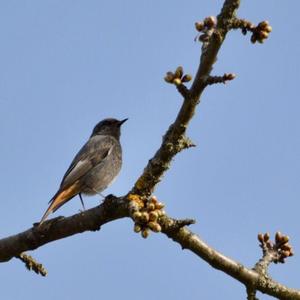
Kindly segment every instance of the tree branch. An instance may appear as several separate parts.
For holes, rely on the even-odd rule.
[[[220,14],[217,18],[218,22],[216,28],[211,36],[206,50],[202,52],[200,59],[200,65],[197,72],[189,93],[184,93],[188,96],[184,97],[183,103],[174,123],[169,128],[164,136],[161,146],[150,161],[137,181],[131,193],[146,197],[150,196],[153,192],[156,186],[160,181],[163,175],[169,168],[171,160],[173,159],[175,155],[184,149],[181,142],[185,139],[185,135],[188,124],[194,115],[196,107],[200,100],[201,95],[206,86],[206,82],[211,72],[212,67],[216,60],[218,52],[225,38],[227,33],[231,29],[228,25],[235,17],[236,10],[238,9],[240,2],[239,0],[226,0]]]
[[[127,199],[122,197],[120,198],[108,196],[102,204],[96,207],[67,218],[59,217],[47,221],[40,227],[35,226],[19,234],[0,240],[0,261],[5,262],[25,251],[33,250],[50,242],[64,238],[81,232],[99,230],[102,225],[114,220],[125,217],[129,217],[131,205]],[[186,225],[194,224],[194,220],[187,219],[183,220],[176,220],[167,216],[160,217],[159,223],[162,227],[162,232],[174,241],[181,245],[182,249],[188,249],[204,260],[214,268],[222,271],[241,282],[246,286],[250,286],[254,289],[284,300],[296,300],[300,299],[300,290],[291,289],[253,270],[247,268],[230,258],[225,256],[208,245],[198,236],[187,228]]]
[[[47,271],[42,264],[38,263],[34,258],[30,256],[25,253],[22,253],[18,256],[15,257],[18,258],[25,264],[25,266],[29,271],[32,270],[37,274],[39,274],[43,276],[45,276],[47,275]]]
[[[33,250],[50,242],[87,231],[93,231],[100,230],[101,226],[104,224],[117,219],[129,216],[129,202],[124,200],[122,197],[118,198],[113,196],[108,196],[102,204],[93,208],[66,218],[62,217],[58,217],[44,222],[41,226],[36,226],[36,224],[31,228],[23,232],[0,240],[0,262],[5,262],[17,256],[21,253],[26,251]]]
[[[218,52],[228,32],[232,28],[231,23],[236,17],[236,12],[240,4],[240,0],[226,0],[220,13],[217,18],[217,24],[205,42],[200,59],[200,64],[190,90],[180,87],[179,91],[184,98],[182,106],[174,122],[169,128],[164,136],[162,144],[148,164],[130,192],[127,196],[117,198],[113,196],[107,197],[101,205],[67,218],[60,217],[47,221],[39,227],[35,226],[21,233],[0,240],[0,261],[4,262],[18,256],[25,251],[37,249],[47,243],[79,233],[98,230],[104,224],[117,219],[131,216],[133,204],[131,194],[146,200],[153,192],[156,186],[160,181],[165,171],[167,171],[174,156],[187,147],[186,129],[195,112],[196,107],[207,84],[213,65],[216,61]],[[166,216],[161,216],[158,221],[164,234],[181,245],[183,249],[188,249],[204,260],[213,267],[224,272],[244,284],[250,290],[257,290],[281,299],[292,300],[300,299],[300,291],[289,288],[254,270],[249,269],[237,262],[225,256],[209,246],[185,226],[192,224],[193,220],[176,220]]]
[[[178,230],[174,230],[174,220],[165,216],[160,223],[162,227],[162,232],[166,234],[170,238],[181,245],[183,249],[188,249],[204,260],[214,268],[222,271],[241,282],[247,287],[251,286],[251,288],[267,294],[281,299],[282,300],[296,300],[300,299],[300,290],[291,289],[273,280],[272,279],[244,266],[241,263],[237,262],[230,258],[225,256],[208,245],[195,234],[186,227],[181,228]]]

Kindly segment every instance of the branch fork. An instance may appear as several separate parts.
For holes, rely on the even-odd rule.
[[[254,291],[248,294],[250,300],[255,299],[255,291],[260,291],[281,299],[300,300],[300,291],[286,287],[263,275],[270,263],[283,263],[287,257],[294,254],[286,236],[278,234],[274,243],[269,240],[268,235],[258,236],[263,250],[263,263],[258,262],[252,271],[241,264],[220,253],[208,245],[186,226],[193,224],[194,220],[175,220],[162,213],[162,205],[158,205],[157,199],[152,196],[156,186],[161,180],[164,174],[168,169],[172,160],[179,151],[184,149],[180,146],[186,137],[186,129],[196,110],[196,106],[200,103],[202,93],[209,83],[223,83],[235,76],[227,74],[220,77],[211,77],[211,72],[219,51],[228,32],[232,29],[241,29],[244,34],[249,31],[252,33],[251,42],[263,42],[268,36],[272,29],[266,21],[260,23],[256,26],[236,18],[236,13],[241,0],[225,0],[221,12],[216,18],[208,17],[200,24],[195,24],[197,31],[201,34],[198,39],[203,43],[200,64],[190,89],[183,85],[192,79],[190,75],[184,75],[183,67],[179,67],[173,72],[168,72],[165,78],[167,82],[175,85],[184,99],[179,112],[174,122],[169,128],[163,138],[162,144],[144,170],[127,196],[106,198],[104,202],[96,207],[67,218],[61,218],[56,221],[48,220],[37,231],[34,227],[16,235],[0,240],[0,261],[4,262],[21,255],[24,251],[33,250],[47,243],[89,230],[97,230],[104,224],[117,219],[127,217],[134,218],[136,232],[140,230],[144,238],[148,233],[143,233],[144,229],[162,232],[170,238],[181,245],[183,249],[188,249],[213,267],[226,273]],[[150,221],[155,223],[150,225]],[[137,224],[141,228],[136,228]]]

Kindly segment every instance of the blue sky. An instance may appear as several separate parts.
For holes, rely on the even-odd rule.
[[[195,35],[194,22],[219,12],[223,1],[119,1],[81,1],[71,0],[17,1],[0,1],[0,90],[1,182],[2,188],[0,226],[1,238],[24,230],[40,219],[74,155],[89,136],[94,125],[105,117],[130,118],[123,128],[122,141],[124,156],[123,170],[117,180],[105,193],[124,194],[129,190],[161,142],[161,137],[175,117],[182,101],[175,88],[163,82],[164,73],[182,64],[187,72],[194,74],[198,66],[200,45],[193,41]],[[248,0],[242,2],[239,15],[256,23],[268,18],[273,28],[270,38],[264,45],[253,45],[238,32],[230,33],[221,51],[213,73],[219,75],[229,71],[237,74],[237,79],[229,84],[209,87],[205,92],[187,134],[198,146],[178,155],[154,194],[165,203],[168,215],[179,218],[190,217],[198,219],[191,228],[213,247],[251,268],[261,255],[256,239],[257,233],[268,231],[273,234],[278,230],[290,235],[296,254],[286,264],[271,266],[270,271],[275,280],[299,289],[300,240],[299,229],[300,163],[299,110],[299,35],[298,0],[289,2]],[[125,219],[105,225],[100,232],[83,234],[49,244],[31,253],[49,270],[48,278],[43,278],[25,270],[24,266],[16,260],[1,265],[2,298],[7,299],[105,299],[191,299],[245,299],[244,287],[224,274],[211,268],[196,256],[159,234],[153,234],[146,241],[134,233],[132,221]],[[81,208],[79,199],[75,198],[54,215],[72,215]],[[99,197],[92,197],[85,200],[87,208],[99,204]],[[260,299],[272,299],[261,294]]]

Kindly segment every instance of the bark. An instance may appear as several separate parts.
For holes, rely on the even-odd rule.
[[[217,55],[228,32],[232,28],[231,24],[236,18],[236,12],[240,4],[240,0],[226,0],[220,13],[217,18],[217,24],[206,46],[202,48],[199,67],[194,80],[190,89],[182,85],[176,86],[183,97],[183,103],[175,120],[165,134],[160,147],[145,168],[143,174],[139,177],[131,191],[127,195],[122,197],[108,196],[102,204],[96,207],[67,218],[60,217],[47,221],[40,226],[35,225],[31,228],[18,234],[0,240],[0,262],[6,262],[15,257],[21,257],[23,251],[34,250],[50,242],[87,231],[97,231],[105,224],[120,218],[131,217],[132,204],[129,195],[134,195],[146,200],[154,191],[157,184],[161,181],[164,174],[168,169],[172,160],[176,154],[192,145],[185,134],[190,121],[194,115],[197,106],[200,102],[202,93],[207,86],[213,66],[217,59]],[[248,299],[255,299],[255,291],[257,290],[280,299],[300,299],[300,291],[289,288],[254,270],[247,268],[240,263],[220,253],[208,245],[187,227],[195,221],[191,220],[176,220],[168,216],[162,216],[159,220],[163,233],[175,242],[179,243],[183,248],[191,251],[214,268],[222,271],[245,285],[248,295]]]

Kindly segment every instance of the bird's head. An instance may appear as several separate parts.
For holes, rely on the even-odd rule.
[[[100,135],[109,135],[113,136],[118,139],[120,136],[120,128],[122,124],[128,120],[127,118],[121,121],[113,118],[108,118],[99,122],[94,128],[91,136]]]

